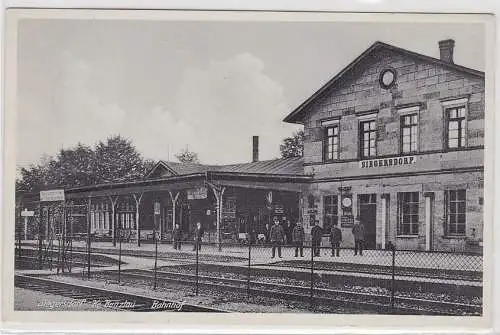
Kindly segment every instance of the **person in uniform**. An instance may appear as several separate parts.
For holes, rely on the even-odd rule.
[[[318,225],[318,221],[315,221],[313,226],[311,230],[312,248],[313,253],[314,251],[314,256],[320,256],[320,250],[322,235],[322,228]]]
[[[337,224],[336,224],[332,226],[330,234],[331,250],[331,255],[333,258],[336,254],[336,256],[339,257],[340,248],[340,244],[342,240],[342,233],[340,228],[338,228]]]
[[[281,246],[283,242],[284,244],[285,238],[285,233],[283,228],[279,223],[279,219],[275,216],[273,226],[271,226],[269,234],[270,240],[272,247],[272,258],[274,258],[276,249],[278,249],[278,257],[281,258]]]
[[[292,235],[293,241],[295,248],[295,257],[298,257],[299,249],[300,251],[300,257],[303,257],[303,245],[305,234],[304,229],[301,223],[299,221],[293,229]]]
[[[365,232],[364,225],[360,222],[358,218],[357,218],[355,223],[352,229],[352,233],[353,233],[355,243],[354,252],[355,257],[358,253],[358,250],[361,257],[363,253],[363,250],[364,238]]]
[[[194,235],[194,239],[195,243],[193,249],[194,251],[198,246],[198,250],[201,250],[201,246],[202,238],[204,232],[200,222],[197,222],[197,225],[195,229]]]
[[[179,227],[179,224],[175,224],[175,226],[173,232],[173,239],[174,249],[179,250],[181,250],[181,245],[182,233]]]

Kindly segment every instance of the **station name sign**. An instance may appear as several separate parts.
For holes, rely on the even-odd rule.
[[[208,194],[208,191],[206,187],[197,187],[199,188],[189,189],[187,191],[187,198],[191,200],[204,199],[206,199]]]
[[[364,160],[359,162],[359,168],[365,169],[367,168],[390,167],[397,166],[410,165],[416,163],[416,156],[403,156],[405,157],[400,157],[384,158],[378,159]]]
[[[63,201],[65,200],[65,196],[64,191],[63,189],[54,189],[56,190],[40,191],[40,201],[44,202],[57,201]]]

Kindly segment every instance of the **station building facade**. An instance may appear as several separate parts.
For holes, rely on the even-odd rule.
[[[370,248],[386,248],[390,241],[400,249],[461,251],[480,249],[483,231],[484,147],[485,95],[484,73],[454,64],[453,59],[454,40],[439,41],[440,60],[379,42],[374,44],[285,118],[284,121],[304,125],[305,136],[304,153],[304,174],[314,178],[303,190],[302,220],[309,226],[316,220],[326,233],[334,223],[343,229],[343,246],[353,246],[351,227],[356,219],[366,227],[365,245]]]
[[[52,240],[66,230],[67,234],[85,237],[88,233],[101,240],[112,240],[115,244],[118,239],[141,242],[153,240],[153,235],[161,241],[171,242],[174,225],[179,225],[184,240],[192,241],[196,223],[200,222],[205,232],[203,242],[236,242],[243,239],[256,239],[258,234],[265,234],[267,224],[271,224],[276,215],[282,224],[289,227],[300,219],[299,204],[302,185],[311,178],[303,174],[303,158],[278,159],[258,161],[258,138],[254,138],[254,156],[252,162],[240,164],[223,165],[184,164],[173,162],[159,161],[143,180],[95,185],[64,189],[64,201],[42,201],[40,194],[26,194],[17,196],[18,238]],[[35,215],[29,219],[29,228],[23,231],[22,209],[34,211]]]

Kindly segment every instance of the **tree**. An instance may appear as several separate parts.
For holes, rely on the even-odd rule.
[[[104,183],[136,180],[143,178],[153,165],[152,161],[144,160],[130,141],[118,135],[110,137],[105,141],[101,141],[93,148],[78,143],[74,148],[61,149],[55,158],[51,157],[45,157],[40,164],[34,164],[27,168],[23,168],[19,170],[21,178],[16,181],[16,190],[23,192],[36,192],[42,189],[61,187],[67,188]]]
[[[37,165],[33,164],[28,168],[21,168],[20,171],[21,178],[16,180],[16,191],[25,192],[36,192],[43,188],[47,185],[47,165],[41,164]]]
[[[104,142],[100,141],[95,148],[95,174],[99,177],[99,183],[137,180],[145,175],[146,171],[142,157],[130,141],[118,135],[110,137]]]
[[[55,160],[51,160],[48,165],[46,178],[48,185],[70,185],[74,187],[94,184],[98,182],[99,177],[95,172],[96,159],[94,151],[89,147],[78,143],[76,147],[68,149],[61,149]]]
[[[282,158],[301,157],[303,156],[304,142],[304,130],[299,130],[294,132],[292,136],[283,139],[280,146],[280,150]]]
[[[199,164],[200,162],[198,158],[198,154],[194,152],[189,151],[188,147],[185,148],[187,149],[181,150],[181,152],[175,155],[175,156],[179,162],[183,163],[194,164]]]

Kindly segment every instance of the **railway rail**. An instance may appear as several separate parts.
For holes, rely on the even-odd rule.
[[[314,288],[313,303],[338,307],[354,305],[368,309],[394,314],[418,314],[451,315],[463,314],[478,315],[482,314],[482,306],[480,305],[417,298],[401,297],[396,298],[397,303],[394,308],[391,306],[390,295],[366,293],[335,289]],[[193,286],[197,285],[224,291],[231,291],[244,294],[257,295],[296,301],[310,302],[310,288],[298,285],[281,284],[252,281],[249,288],[247,280],[241,279],[227,278],[198,275],[198,283],[194,274],[163,271],[157,271],[157,283],[172,283]],[[137,279],[154,282],[154,273],[150,270],[128,270],[121,273],[122,279]],[[109,274],[115,271],[104,271]]]
[[[62,282],[36,276],[24,275],[16,274],[14,282],[16,287],[38,291],[45,293],[76,299],[84,299],[88,302],[95,302],[99,303],[103,306],[119,310],[139,312],[181,311],[182,312],[226,312],[222,310],[198,305],[181,303],[135,294],[120,292],[112,290]]]

